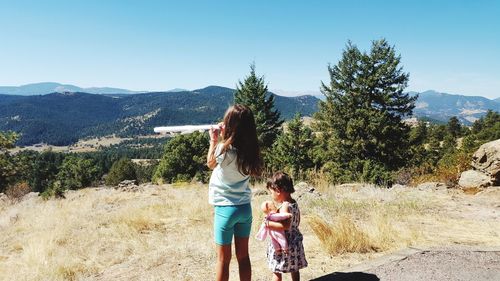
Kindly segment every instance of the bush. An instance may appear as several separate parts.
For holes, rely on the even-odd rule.
[[[74,156],[67,156],[64,160],[60,168],[56,178],[64,189],[77,189],[89,186],[98,179],[99,171],[95,164],[92,160],[88,159],[84,159]]]
[[[121,181],[126,180],[137,180],[136,170],[135,165],[130,159],[126,158],[122,158],[115,162],[112,166],[106,178],[106,185],[118,185]]]
[[[29,186],[27,182],[20,182],[6,188],[5,195],[6,193],[7,197],[14,201],[18,201],[19,200],[25,195],[31,192],[32,190],[30,186]]]
[[[176,136],[169,141],[165,146],[164,154],[153,176],[153,182],[160,183],[165,182],[170,183],[178,181],[191,181],[195,176],[199,179],[203,180],[207,179],[208,169],[206,165],[206,156],[208,152],[209,142],[208,135],[199,132],[195,132],[190,134]]]
[[[158,161],[156,160],[149,160],[147,163],[143,164],[137,164],[135,165],[136,171],[136,177],[139,184],[144,183],[151,182],[155,171],[158,166]]]
[[[41,194],[42,198],[46,200],[53,197],[58,198],[65,198],[64,193],[66,190],[63,186],[60,181],[53,181],[50,186]]]

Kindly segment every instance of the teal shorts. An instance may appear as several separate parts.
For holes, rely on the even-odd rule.
[[[252,213],[251,204],[246,204],[242,205],[218,206],[214,206],[214,235],[215,243],[219,245],[224,245],[231,244],[233,236],[241,238],[249,237],[252,224]]]

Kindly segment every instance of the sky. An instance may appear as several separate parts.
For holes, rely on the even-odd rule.
[[[255,61],[257,74],[264,76],[269,88],[279,90],[283,93],[319,92],[321,82],[329,83],[328,66],[337,64],[349,39],[362,50],[369,51],[372,40],[386,38],[401,56],[404,71],[411,73],[408,90],[420,92],[431,89],[441,92],[492,98],[500,98],[500,0],[408,1],[338,1],[304,0],[200,1],[108,0],[14,1],[0,0],[0,86],[15,86],[39,82],[56,82],[84,87],[115,87],[141,91],[157,91],[175,88],[194,89],[215,85],[234,88],[249,72],[249,65]]]

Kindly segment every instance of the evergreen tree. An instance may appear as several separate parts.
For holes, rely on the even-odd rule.
[[[16,166],[13,160],[13,156],[9,153],[8,149],[13,148],[15,143],[18,138],[17,134],[10,132],[0,132],[0,192],[3,192],[7,185],[13,181],[13,178],[17,172]]]
[[[234,102],[237,104],[242,104],[248,106],[254,114],[256,125],[259,144],[263,152],[270,148],[280,131],[280,128],[283,122],[280,117],[280,113],[274,109],[274,96],[268,93],[268,89],[264,81],[264,77],[257,77],[255,70],[255,64],[250,65],[250,75],[245,78],[244,82],[239,81],[237,87],[234,97]]]
[[[329,167],[334,167],[335,171],[331,171],[343,180],[354,180],[385,181],[387,177],[383,176],[379,179],[375,179],[377,174],[381,171],[393,171],[407,164],[409,147],[409,127],[402,122],[402,117],[411,115],[416,97],[403,92],[407,86],[409,74],[405,73],[400,65],[401,57],[395,54],[394,48],[384,39],[373,41],[370,53],[361,53],[356,46],[349,41],[338,65],[328,67],[331,81],[329,85],[322,84],[322,91],[327,99],[319,104],[319,110],[316,115],[317,127],[322,134],[325,141],[329,142],[328,149],[332,151]]]
[[[196,177],[198,179],[204,181],[206,178],[208,170],[206,163],[206,156],[208,152],[209,144],[208,134],[204,134],[199,132],[195,132],[190,134],[176,136],[169,141],[165,146],[164,154],[153,176],[153,182],[163,182],[188,181]]]
[[[290,170],[293,178],[298,179],[303,177],[301,173],[313,167],[312,153],[313,143],[313,135],[311,129],[303,125],[300,114],[297,113],[295,117],[291,121],[287,123],[285,132],[278,136],[271,150],[270,165],[274,170]]]
[[[31,178],[29,182],[30,185],[35,192],[43,192],[53,184],[59,171],[59,168],[64,160],[65,156],[63,153],[56,153],[49,149],[39,154],[33,164],[33,168]]]
[[[454,116],[450,118],[447,124],[447,131],[451,136],[451,137],[455,139],[460,136],[461,136],[462,132],[462,127],[460,123],[460,122],[456,116]]]
[[[92,160],[78,157],[72,155],[66,157],[62,163],[56,178],[61,184],[64,189],[71,189],[73,190],[89,186],[98,179],[99,172],[98,168]]]
[[[111,185],[117,185],[124,180],[137,180],[135,169],[135,165],[130,159],[126,158],[122,158],[115,162],[112,166],[106,178],[106,184]]]

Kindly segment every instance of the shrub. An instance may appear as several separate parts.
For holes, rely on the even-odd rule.
[[[184,135],[180,135],[173,138],[165,145],[165,152],[153,176],[153,182],[159,183],[164,182],[189,181],[198,174],[198,179],[207,179],[208,169],[206,165],[206,156],[208,152],[209,141],[208,136],[209,135],[198,132]]]
[[[106,185],[118,185],[121,181],[126,180],[137,180],[137,176],[135,170],[136,170],[135,165],[130,159],[126,158],[122,158],[115,162],[114,162],[106,178]]]
[[[63,161],[56,178],[60,183],[63,188],[68,189],[77,189],[89,186],[98,179],[99,171],[95,164],[92,160],[88,159],[84,159],[74,156],[67,156]]]
[[[30,186],[29,186],[27,182],[20,182],[10,186],[6,189],[5,193],[7,197],[14,201],[18,201],[25,195],[31,192],[32,190]]]

